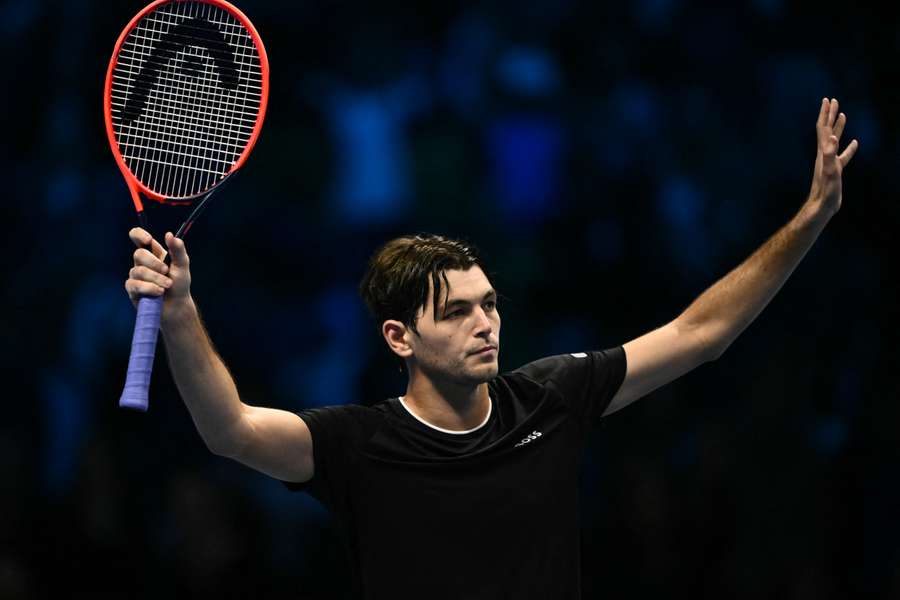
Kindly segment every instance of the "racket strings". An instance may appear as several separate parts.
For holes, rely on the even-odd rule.
[[[222,179],[241,156],[252,136],[262,101],[262,73],[260,57],[252,38],[241,22],[224,9],[204,2],[177,2],[163,5],[142,18],[126,37],[120,49],[112,75],[111,106],[113,129],[124,161],[135,177],[150,189],[168,198],[182,198],[198,195]]]

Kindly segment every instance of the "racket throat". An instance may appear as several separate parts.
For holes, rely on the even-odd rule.
[[[236,173],[234,170],[224,176],[221,181],[204,196],[177,231],[175,237],[183,239],[187,234],[196,220],[201,214],[214,194],[222,189],[231,179]]]

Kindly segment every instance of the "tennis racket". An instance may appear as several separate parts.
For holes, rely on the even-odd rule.
[[[260,134],[268,97],[268,62],[263,43],[251,22],[234,6],[222,0],[157,0],[138,12],[119,36],[107,70],[104,94],[104,115],[109,144],[129,189],[142,228],[150,230],[142,196],[168,206],[183,206],[189,214],[175,235],[183,239],[212,196],[243,165]],[[126,381],[119,406],[146,412],[149,404],[149,387],[163,303],[162,296],[139,299]]]

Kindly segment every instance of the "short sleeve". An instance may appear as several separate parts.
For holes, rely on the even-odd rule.
[[[576,419],[587,425],[595,424],[599,420],[624,381],[626,370],[626,355],[623,347],[620,346],[600,351],[582,352],[546,357],[525,365],[513,372],[527,377],[558,392],[568,404]]]
[[[289,490],[306,492],[316,498],[331,510],[340,511],[345,507],[350,494],[350,485],[355,479],[355,472],[358,462],[359,450],[366,441],[370,408],[355,405],[331,406],[302,410],[297,413],[310,430],[313,448],[314,468],[313,478],[305,482],[282,482]]]

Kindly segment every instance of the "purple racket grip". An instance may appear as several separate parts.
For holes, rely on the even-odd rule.
[[[119,407],[137,410],[143,412],[147,411],[149,403],[149,389],[163,303],[163,297],[141,297],[138,302],[136,319],[125,385],[119,403]]]

